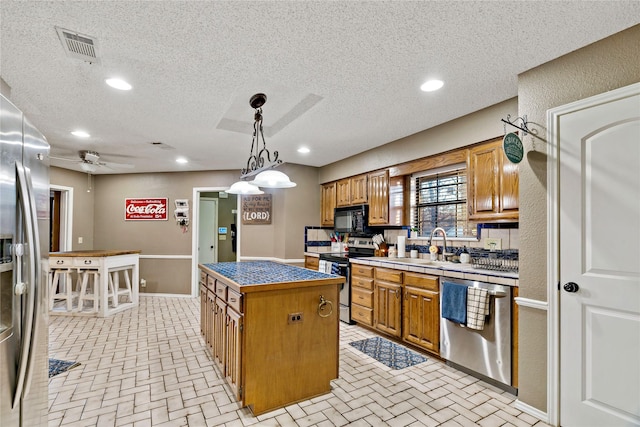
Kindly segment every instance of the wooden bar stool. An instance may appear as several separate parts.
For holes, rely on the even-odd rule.
[[[100,279],[100,274],[98,270],[88,270],[79,270],[78,273],[82,278],[81,285],[78,297],[78,304],[77,311],[82,312],[84,308],[84,301],[87,300],[91,301],[93,305],[90,312],[98,312],[99,308]]]
[[[72,269],[53,269],[49,275],[49,293],[50,297],[49,302],[49,308],[51,311],[54,307],[55,302],[59,300],[66,301],[66,309],[68,312],[72,312],[74,294],[73,291]]]
[[[119,301],[119,297],[122,295],[128,296],[128,302],[133,302],[133,298],[131,282],[129,271],[132,267],[124,267],[116,269],[109,270],[109,291],[108,298],[111,298],[112,302],[114,308],[118,307]],[[123,272],[126,287],[120,289],[120,272]]]

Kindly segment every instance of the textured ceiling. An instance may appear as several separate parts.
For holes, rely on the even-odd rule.
[[[263,109],[267,149],[278,150],[284,162],[321,166],[420,131],[516,96],[518,74],[640,22],[640,1],[390,1],[278,1],[50,1],[0,1],[0,75],[11,88],[11,99],[48,138],[54,156],[74,158],[79,150],[98,150],[103,161],[133,164],[134,169],[102,168],[95,173],[110,173],[224,169],[244,168],[251,144],[253,110],[248,103],[252,94],[263,91],[269,97]],[[92,64],[66,56],[56,32],[55,26],[97,38],[100,63]],[[105,78],[119,76],[133,84],[132,91],[119,92],[104,85]],[[427,78],[440,78],[446,85],[439,91],[425,94],[418,89]],[[80,170],[78,163],[51,159],[53,165]],[[93,136],[80,140],[69,133],[80,127]],[[185,156],[191,162],[181,166],[174,161],[177,156]],[[304,145],[312,150],[304,156],[295,150]]]

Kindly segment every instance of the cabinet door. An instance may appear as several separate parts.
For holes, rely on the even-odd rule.
[[[386,171],[372,173],[368,175],[369,217],[369,224],[374,225],[388,224],[389,200],[389,173]]]
[[[215,318],[214,320],[215,306],[215,296],[214,292],[208,289],[207,293],[206,308],[206,316],[205,323],[206,321],[205,331],[205,340],[209,347],[213,350],[213,344],[215,339],[214,332],[214,326]]]
[[[391,283],[376,281],[375,284],[374,307],[374,327],[379,330],[393,336],[400,337],[401,331],[401,313],[402,305],[401,301],[402,287],[403,286]]]
[[[334,210],[336,206],[336,182],[326,184],[322,185],[321,194],[321,226],[334,226]]]
[[[467,168],[469,218],[473,220],[486,220],[519,219],[519,176],[518,165],[510,163],[503,151],[501,139],[469,149],[469,154]]]
[[[207,300],[207,289],[206,285],[200,284],[200,329],[201,333],[206,341],[207,337],[206,335],[207,315],[208,311]]]
[[[351,205],[351,196],[350,179],[344,179],[337,182],[336,193],[337,195],[336,206],[340,207],[347,206]]]
[[[227,308],[225,330],[226,328],[225,363],[225,374],[227,382],[233,390],[236,400],[242,401],[241,391],[242,341],[243,316],[235,311]]]
[[[405,288],[405,296],[403,304],[403,340],[410,343],[414,344],[434,353],[439,353],[439,292],[407,286]]]
[[[351,178],[350,183],[350,196],[351,204],[364,204],[368,202],[368,182],[367,175],[365,174]]]
[[[220,298],[216,298],[214,307],[213,319],[214,317],[213,328],[214,328],[213,335],[213,347],[212,349],[214,360],[218,366],[222,375],[226,376],[225,365],[225,356],[226,334],[226,311],[227,306],[225,301]]]
[[[318,270],[319,264],[319,258],[317,257],[309,256],[305,256],[305,268],[307,268],[313,270]]]

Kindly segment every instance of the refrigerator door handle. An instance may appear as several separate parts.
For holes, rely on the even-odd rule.
[[[28,387],[30,380],[34,355],[32,351],[35,337],[34,324],[34,317],[37,313],[35,306],[37,300],[36,296],[37,288],[36,283],[39,276],[40,260],[36,211],[31,181],[30,170],[24,167],[20,162],[16,162],[17,180],[18,184],[17,188],[24,221],[26,248],[28,252],[28,263],[29,268],[26,310],[25,323],[22,333],[22,340],[19,359],[19,365],[16,388],[13,403],[14,408],[19,405],[23,395],[28,393]],[[15,261],[21,264],[21,260]]]

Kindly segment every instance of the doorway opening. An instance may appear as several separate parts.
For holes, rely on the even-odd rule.
[[[65,187],[52,184],[50,188],[50,252],[59,252],[72,250],[72,236],[73,214],[73,187]]]
[[[201,187],[193,189],[192,256],[192,296],[197,296],[199,292],[198,279],[199,281],[198,264],[205,263],[238,261],[240,252],[239,241],[239,227],[237,227],[237,214],[239,207],[239,199],[237,195],[226,193],[227,187]]]

